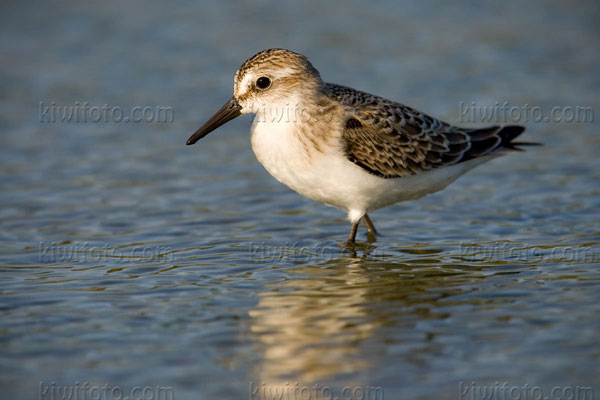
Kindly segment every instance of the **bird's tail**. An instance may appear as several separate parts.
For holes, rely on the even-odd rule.
[[[462,161],[479,156],[488,154],[494,151],[501,150],[514,150],[523,151],[517,146],[528,146],[541,145],[541,143],[527,142],[517,142],[513,140],[523,133],[525,127],[517,125],[508,125],[506,126],[492,126],[484,128],[468,129],[462,131],[470,136],[471,147],[464,156]]]
[[[532,142],[518,141],[512,141],[517,137],[522,134],[525,129],[525,127],[518,125],[506,125],[508,126],[499,127],[500,129],[496,134],[500,137],[501,141],[499,145],[504,148],[509,150],[524,151],[518,146],[539,146],[543,143]]]

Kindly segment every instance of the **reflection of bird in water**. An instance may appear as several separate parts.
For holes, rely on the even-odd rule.
[[[403,260],[402,264],[393,261],[348,259],[333,260],[319,266],[303,266],[288,272],[288,279],[259,294],[258,304],[250,312],[249,328],[255,338],[256,345],[263,358],[254,366],[252,382],[265,384],[267,390],[285,390],[297,382],[303,385],[332,382],[349,386],[364,384],[361,378],[375,359],[371,360],[372,354],[363,346],[384,327],[393,327],[397,319],[403,321],[393,329],[401,329],[414,340],[414,334],[421,335],[424,343],[423,351],[428,351],[428,343],[436,333],[415,333],[414,328],[419,320],[447,318],[447,311],[436,311],[437,299],[463,293],[456,285],[478,279],[474,267],[464,268],[456,264],[445,270],[442,263],[425,254],[415,256],[415,261]],[[416,353],[413,360],[398,360],[402,362],[412,362],[419,357]],[[353,378],[347,382],[339,382],[347,376]],[[429,257],[426,262],[421,262],[425,257]]]
[[[326,277],[328,285],[318,278],[319,272],[318,268],[304,267],[296,272],[311,275],[305,279],[300,278],[288,281],[279,286],[275,290],[261,293],[259,302],[254,310],[250,311],[252,332],[257,334],[264,349],[264,361],[257,372],[263,382],[274,382],[286,374],[293,374],[301,382],[314,382],[342,373],[350,373],[361,370],[366,367],[366,360],[351,357],[359,351],[353,344],[369,337],[375,326],[373,322],[369,321],[368,311],[363,304],[367,303],[367,278],[361,273],[359,264],[350,262],[343,273],[337,268],[337,276]],[[280,382],[285,385],[285,379]]]

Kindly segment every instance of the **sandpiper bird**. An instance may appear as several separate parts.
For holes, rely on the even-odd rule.
[[[340,85],[323,82],[319,73],[305,56],[285,49],[269,49],[260,52],[246,61],[234,75],[234,96],[186,141],[189,146],[220,126],[242,114],[251,113],[256,114],[251,130],[251,144],[256,157],[272,176],[295,191],[313,200],[345,210],[352,225],[348,241],[354,244],[359,222],[363,220],[371,237],[376,235],[375,228],[367,213],[401,201],[417,199],[427,194],[439,191],[470,169],[524,143],[511,142],[524,131],[524,127],[513,125],[471,129],[455,127],[404,105],[373,95]]]

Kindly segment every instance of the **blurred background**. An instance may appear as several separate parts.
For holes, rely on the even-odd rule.
[[[599,395],[600,274],[599,185],[600,6],[597,1],[418,1],[248,2],[116,1],[4,2],[1,7],[0,120],[0,384],[4,399],[49,398],[58,388],[118,386],[129,398],[159,398],[155,387],[170,388],[176,399],[267,399],[272,390],[321,386],[333,392],[311,393],[312,398],[382,398],[367,388],[380,388],[387,399],[475,398],[476,387],[539,387],[548,397],[555,386],[568,399],[568,388],[590,387]],[[250,55],[269,47],[283,47],[307,55],[326,81],[343,84],[399,101],[453,124],[480,126],[501,122],[526,125],[524,140],[544,142],[545,146],[500,158],[475,169],[442,192],[376,212],[372,216],[383,237],[368,245],[362,232],[359,254],[346,254],[338,247],[350,229],[342,212],[306,200],[272,179],[254,158],[249,144],[250,115],[234,120],[191,148],[184,141],[232,95],[233,73]],[[506,103],[519,110],[535,106],[545,117],[518,112],[496,121],[484,121],[464,106],[497,108]],[[579,106],[588,111],[578,118],[568,114]],[[134,387],[151,387],[145,395],[131,392]],[[557,119],[544,119],[558,106]]]

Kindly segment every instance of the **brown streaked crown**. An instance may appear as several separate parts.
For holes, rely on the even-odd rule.
[[[291,73],[301,74],[308,72],[312,75],[321,78],[317,70],[304,55],[289,50],[278,48],[273,48],[261,51],[245,61],[236,73],[235,77],[236,83],[250,70],[258,71],[264,69],[268,70],[277,69],[289,69]]]

